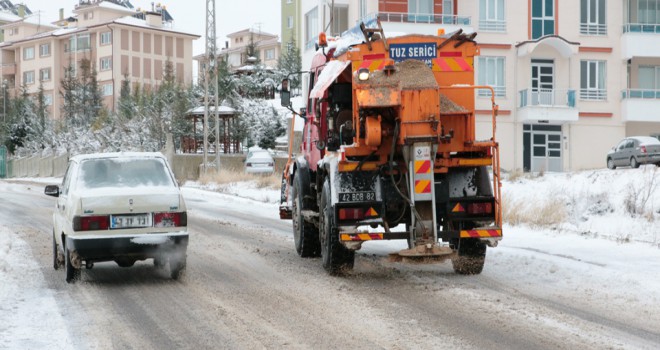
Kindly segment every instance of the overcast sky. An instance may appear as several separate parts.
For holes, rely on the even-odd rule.
[[[252,27],[276,35],[280,36],[280,0],[216,0],[216,11],[217,43],[218,47],[223,47],[227,34]],[[156,0],[152,2],[164,4],[174,19],[174,27],[179,30],[200,35],[201,38],[193,42],[193,55],[203,53],[205,48],[205,20],[206,0]],[[77,0],[14,0],[13,3],[25,3],[35,15],[39,10],[43,20],[49,23],[58,19],[60,8],[64,8],[65,17],[71,15],[75,5],[80,2]],[[131,0],[133,6],[150,9],[152,0]]]

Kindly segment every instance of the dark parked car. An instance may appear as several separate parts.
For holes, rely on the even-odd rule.
[[[614,169],[618,166],[630,166],[637,169],[642,164],[655,164],[660,167],[660,140],[653,137],[645,136],[635,136],[623,139],[620,143],[609,152],[607,156],[607,168]]]

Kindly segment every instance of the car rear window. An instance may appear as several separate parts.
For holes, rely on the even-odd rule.
[[[84,188],[117,187],[130,187],[161,186],[170,187],[175,185],[162,159],[153,158],[132,158],[128,159],[116,158],[86,159],[81,164],[78,184]]]

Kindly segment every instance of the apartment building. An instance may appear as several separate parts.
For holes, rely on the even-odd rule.
[[[301,14],[301,4],[302,0],[281,0],[281,48],[282,52],[286,52],[287,47],[285,46],[290,42],[293,37],[297,46],[301,48],[302,38],[302,32],[297,28],[300,28]]]
[[[5,33],[5,41],[0,44],[1,59],[0,74],[14,92],[22,85],[26,85],[28,93],[33,94],[43,85],[51,117],[59,119],[61,110],[60,83],[68,66],[77,74],[82,59],[89,59],[98,72],[98,79],[106,105],[111,111],[115,109],[121,86],[121,82],[126,76],[134,83],[147,89],[157,86],[162,82],[163,72],[167,62],[171,62],[176,79],[185,84],[192,83],[192,42],[200,36],[174,29],[169,21],[163,19],[163,14],[170,16],[159,7],[153,7],[152,11],[138,12],[128,2],[116,1],[89,0],[81,2],[73,9],[73,16],[65,18],[60,10],[60,19],[50,25],[39,16],[31,16],[0,26]]]
[[[436,34],[442,28],[447,34],[459,28],[466,32],[478,32],[476,40],[480,45],[480,56],[475,59],[475,83],[494,86],[499,110],[497,130],[503,168],[530,171],[567,171],[605,167],[606,152],[625,136],[660,134],[660,0],[471,0],[337,0],[333,11],[325,0],[305,2],[302,9],[301,29],[304,37],[303,66],[308,66],[314,53],[314,43],[319,32],[328,26],[330,12],[339,10],[342,16],[345,12],[351,27],[360,19],[378,15],[387,34],[417,33]],[[486,138],[490,133],[490,92],[475,91],[478,137]]]
[[[253,28],[249,28],[228,34],[223,47],[218,49],[218,57],[228,62],[231,72],[244,72],[248,73],[254,69],[253,65],[248,61],[247,52],[247,48],[250,43],[254,43],[257,55],[258,63],[266,69],[277,68],[281,50],[281,46],[277,35],[272,34]],[[201,72],[206,66],[206,61],[205,52],[192,58],[198,62]],[[203,81],[204,77],[201,73],[198,80]]]

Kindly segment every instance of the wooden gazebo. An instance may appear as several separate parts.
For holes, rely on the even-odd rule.
[[[220,151],[224,153],[240,153],[240,141],[232,135],[231,131],[235,125],[238,112],[231,107],[223,106],[218,106],[217,111],[221,132],[218,142]],[[205,108],[203,105],[190,110],[186,114],[186,118],[191,120],[193,124],[193,134],[189,136],[183,136],[181,140],[181,148],[184,153],[194,153],[203,152],[203,132]],[[216,106],[209,106],[208,117],[212,121],[216,114]],[[215,153],[215,143],[210,143],[208,151]],[[215,137],[215,133],[214,129],[208,129],[209,138]]]

